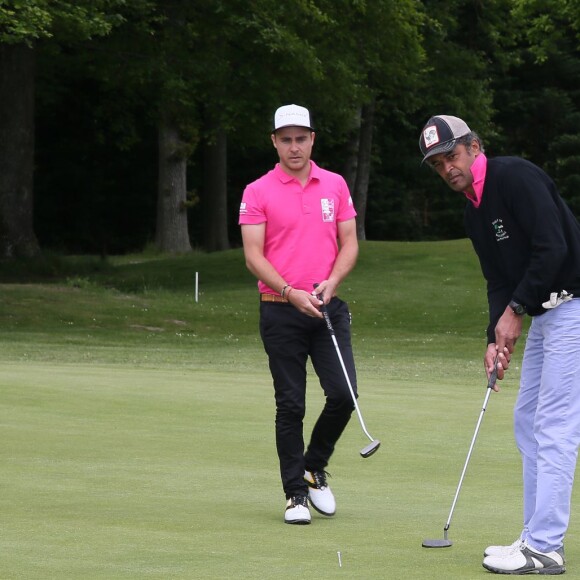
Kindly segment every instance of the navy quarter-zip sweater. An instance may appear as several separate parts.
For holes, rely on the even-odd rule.
[[[550,299],[550,293],[565,290],[580,299],[580,224],[559,194],[554,183],[544,171],[532,163],[518,157],[499,157],[488,159],[481,204],[476,208],[471,202],[467,203],[464,216],[466,231],[478,256],[487,285],[490,321],[487,331],[488,344],[495,341],[495,325],[512,299],[525,306],[530,315],[535,316],[545,313],[542,303]]]

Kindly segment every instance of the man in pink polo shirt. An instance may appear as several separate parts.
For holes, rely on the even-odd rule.
[[[280,160],[272,170],[246,187],[240,207],[240,222],[247,268],[257,277],[260,296],[260,331],[273,379],[276,405],[276,442],[283,488],[287,500],[284,521],[290,524],[307,524],[311,522],[309,499],[315,509],[326,516],[333,516],[336,510],[335,499],[327,483],[325,470],[338,440],[349,421],[354,405],[319,306],[326,303],[353,389],[356,393],[356,375],[350,335],[350,315],[347,304],[336,296],[337,288],[355,265],[358,253],[355,219],[356,214],[346,182],[340,175],[320,168],[310,159],[315,137],[308,110],[298,105],[285,105],[276,110],[271,138]],[[303,420],[305,415],[306,365],[309,356],[325,393],[326,403],[314,427],[306,451],[303,434]]]

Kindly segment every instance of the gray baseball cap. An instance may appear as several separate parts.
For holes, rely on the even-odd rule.
[[[423,162],[430,157],[436,154],[452,151],[456,145],[458,139],[470,133],[471,131],[467,124],[461,119],[455,116],[443,115],[438,115],[430,118],[422,130],[419,141],[420,149],[423,155]]]

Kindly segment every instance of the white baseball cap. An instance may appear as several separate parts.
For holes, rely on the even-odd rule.
[[[273,130],[275,131],[281,128],[291,126],[304,127],[312,130],[309,110],[303,107],[293,104],[279,107],[276,111],[274,118],[274,126]]]

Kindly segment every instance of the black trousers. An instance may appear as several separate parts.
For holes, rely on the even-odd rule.
[[[276,442],[283,488],[287,498],[297,494],[307,494],[307,486],[303,478],[305,470],[322,470],[327,466],[336,444],[350,419],[354,406],[337,354],[324,320],[311,318],[301,313],[290,304],[260,302],[260,332],[269,361],[274,386],[276,406]],[[347,303],[335,297],[330,302],[327,307],[340,349],[353,389],[356,395],[356,375],[350,335],[350,315]],[[306,452],[304,443],[303,424],[306,408],[307,361],[309,356],[326,398],[324,407],[313,429]]]

